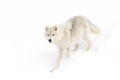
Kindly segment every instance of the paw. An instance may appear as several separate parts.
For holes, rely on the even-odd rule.
[[[55,66],[52,70],[51,68],[51,73],[52,73],[57,70],[58,67]]]
[[[86,48],[86,51],[89,51],[90,49],[90,47]]]
[[[86,51],[89,51],[91,48],[91,46],[88,46],[86,49]]]
[[[53,69],[49,72],[53,73],[55,70]]]

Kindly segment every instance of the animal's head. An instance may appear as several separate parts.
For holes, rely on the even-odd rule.
[[[52,26],[54,27],[46,27],[45,32],[45,37],[50,43],[54,43],[60,39],[62,35],[61,31],[60,30],[57,26]]]

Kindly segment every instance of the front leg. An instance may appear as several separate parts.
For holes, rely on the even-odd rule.
[[[70,48],[68,46],[66,53],[67,57],[70,57]]]
[[[52,72],[53,72],[58,68],[59,68],[60,65],[62,61],[65,50],[66,49],[61,48],[58,50],[60,50],[57,61],[54,67],[51,71]]]

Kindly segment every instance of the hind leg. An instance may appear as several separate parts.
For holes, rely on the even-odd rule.
[[[85,39],[85,41],[86,41],[88,46],[86,50],[88,51],[91,47],[92,46],[92,42],[88,39]]]
[[[70,48],[68,47],[66,51],[67,58],[68,57],[70,57]]]
[[[92,45],[92,43],[89,38],[90,31],[89,26],[86,26],[85,30],[84,28],[84,36],[83,37],[86,42],[88,46],[86,50],[88,51],[90,49]]]
[[[74,51],[78,50],[79,48],[79,43],[76,43],[75,46]]]

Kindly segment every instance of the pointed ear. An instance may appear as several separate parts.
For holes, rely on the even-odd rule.
[[[48,28],[46,25],[46,30],[47,32]]]
[[[54,30],[57,31],[57,26],[56,27],[55,25]]]

